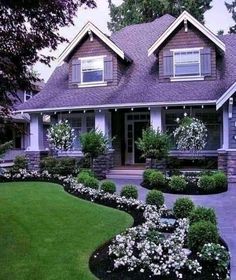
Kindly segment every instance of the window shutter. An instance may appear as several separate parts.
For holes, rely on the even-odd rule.
[[[210,76],[211,74],[211,49],[209,48],[205,48],[201,50],[201,74],[204,76]]]
[[[164,76],[170,77],[173,76],[173,66],[174,68],[173,61],[173,52],[169,51],[164,51],[163,56],[163,72]]]
[[[81,61],[78,59],[74,59],[72,62],[72,83],[81,83]]]
[[[104,80],[107,81],[112,81],[113,79],[113,65],[112,56],[108,56],[104,57]]]

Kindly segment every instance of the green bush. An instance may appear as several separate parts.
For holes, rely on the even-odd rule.
[[[92,177],[89,175],[89,173],[83,171],[79,173],[77,177],[77,182],[83,184],[84,184],[87,179],[88,178]]]
[[[153,169],[146,169],[143,174],[143,183],[147,185],[150,185],[150,178],[151,174],[155,173],[157,171]]]
[[[104,181],[101,185],[101,190],[104,190],[102,191],[110,193],[112,194],[116,192],[116,186],[114,182],[110,181]]]
[[[24,156],[16,156],[16,157],[13,162],[14,164],[11,171],[15,173],[19,172],[20,169],[27,169],[28,167],[28,161],[26,157]]]
[[[41,170],[43,171],[47,171],[51,174],[56,174],[56,169],[57,161],[55,157],[50,156],[43,158],[40,162]]]
[[[127,198],[132,198],[137,199],[138,197],[138,191],[136,186],[132,185],[127,185],[123,187],[121,191],[121,196],[123,196]]]
[[[226,177],[225,173],[221,172],[217,172],[212,175],[212,176],[215,182],[215,186],[218,191],[222,191],[227,189],[227,175]]]
[[[218,243],[219,239],[218,231],[216,225],[212,224],[211,222],[201,221],[190,225],[189,230],[187,237],[188,248],[194,252],[200,252],[204,245],[208,243]]]
[[[202,221],[211,222],[211,223],[216,225],[217,224],[217,220],[216,215],[214,210],[210,208],[200,207],[196,207],[190,214],[189,219],[191,224]]]
[[[210,193],[210,192],[214,192],[216,190],[216,186],[215,181],[213,176],[206,175],[202,175],[204,176],[201,176],[198,183],[198,187],[205,192]]]
[[[165,178],[163,174],[161,173],[163,172],[158,171],[154,170],[156,171],[153,171],[149,178],[150,178],[150,187],[154,189],[162,188],[165,184]]]
[[[149,204],[157,206],[157,208],[161,208],[159,207],[163,206],[164,202],[164,196],[162,192],[160,191],[154,190],[152,190],[148,192],[146,199],[146,203]]]
[[[85,187],[90,187],[88,188],[97,189],[95,190],[99,189],[99,181],[95,178],[88,175],[86,177],[85,175],[84,182],[85,183],[83,183]]]
[[[95,178],[94,172],[90,169],[88,168],[82,168],[81,170],[80,168],[79,174],[82,173],[87,173],[90,177],[94,177]]]
[[[43,171],[47,171],[51,174],[58,174],[63,176],[70,175],[72,174],[73,176],[76,172],[76,160],[73,158],[69,157],[57,158],[51,156],[43,158],[40,163],[41,169]]]
[[[188,218],[191,212],[194,208],[194,203],[188,198],[178,198],[175,203],[173,208],[174,214],[176,217],[177,218]]]
[[[169,181],[169,186],[172,191],[180,192],[184,192],[186,190],[187,186],[187,182],[184,177],[180,176],[172,176],[170,182]]]

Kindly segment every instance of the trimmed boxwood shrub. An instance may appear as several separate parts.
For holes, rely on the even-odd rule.
[[[180,198],[175,201],[173,209],[175,217],[178,218],[187,218],[189,217],[191,212],[193,211],[194,207],[194,203],[188,198]]]
[[[209,193],[214,192],[216,190],[216,186],[215,181],[213,176],[206,175],[202,175],[204,176],[201,176],[198,183],[198,187],[204,192]]]
[[[212,175],[212,176],[215,182],[215,187],[217,191],[223,191],[227,189],[227,175],[226,177],[225,173],[221,172],[217,172]]]
[[[11,170],[11,172],[16,173],[18,173],[20,169],[27,169],[28,165],[28,161],[26,157],[24,156],[16,156],[13,162],[14,164]]]
[[[161,208],[159,207],[163,206],[164,202],[164,196],[162,192],[157,190],[152,190],[148,192],[146,199],[146,203],[149,204],[157,206],[157,208]]]
[[[95,178],[87,175],[87,178],[85,175],[84,183],[83,183],[85,187],[87,187],[92,188],[97,190],[98,188],[99,190],[99,181]]]
[[[152,174],[157,171],[153,169],[146,169],[143,173],[143,183],[146,185],[150,185],[150,178],[151,174]]]
[[[116,186],[114,182],[110,181],[106,181],[102,182],[101,186],[101,190],[104,190],[102,191],[110,193],[112,194],[116,192]]]
[[[204,244],[211,243],[218,243],[219,239],[218,231],[216,225],[212,224],[211,222],[201,221],[190,225],[189,230],[187,237],[188,248],[194,252],[200,252],[204,245]]]
[[[154,189],[157,189],[162,188],[165,184],[165,178],[163,174],[162,173],[162,172],[154,170],[150,175],[150,187]]]
[[[184,192],[186,190],[187,186],[187,182],[184,177],[180,176],[172,176],[170,182],[169,181],[169,186],[172,191],[179,192]]]
[[[127,198],[132,198],[137,199],[138,197],[138,191],[136,186],[132,185],[127,185],[123,187],[121,191],[121,196],[123,196]]]
[[[86,173],[91,177],[95,177],[94,173],[91,169],[87,168],[84,168],[80,169],[79,175],[81,173]]]
[[[189,220],[190,220],[190,224],[194,224],[194,223],[202,221],[211,222],[211,223],[216,225],[217,224],[217,220],[215,212],[212,208],[198,207],[197,207],[190,213]]]
[[[70,175],[72,174],[73,176],[76,172],[76,160],[73,158],[69,157],[57,158],[51,156],[43,158],[40,163],[41,169],[43,171],[47,171],[51,174],[58,174],[63,176]]]

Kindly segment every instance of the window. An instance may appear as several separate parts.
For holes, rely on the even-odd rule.
[[[102,57],[96,57],[94,58],[93,57],[89,58],[81,59],[81,79],[82,83],[90,83],[103,82],[104,80],[104,58]]]
[[[33,96],[33,92],[26,92],[25,90],[24,95],[24,102],[25,102],[32,98]]]
[[[184,76],[200,76],[201,74],[200,54],[200,50],[188,50],[180,51],[176,50],[178,51],[174,51],[174,75],[175,77]]]

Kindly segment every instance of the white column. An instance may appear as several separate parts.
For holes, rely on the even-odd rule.
[[[223,143],[222,148],[224,149],[228,149],[229,147],[229,120],[228,107],[226,104],[223,108]]]
[[[41,115],[39,114],[31,114],[30,117],[30,145],[28,149],[28,150],[33,151],[40,151],[44,149],[43,144],[43,120]]]
[[[163,128],[162,125],[162,108],[160,107],[152,107],[154,108],[150,108],[150,123],[153,129],[157,130],[158,128],[161,132]]]
[[[108,113],[107,110],[102,110],[100,111],[95,111],[95,129],[97,129],[97,130],[102,132],[105,136],[108,133],[107,128],[108,130],[107,117]]]

